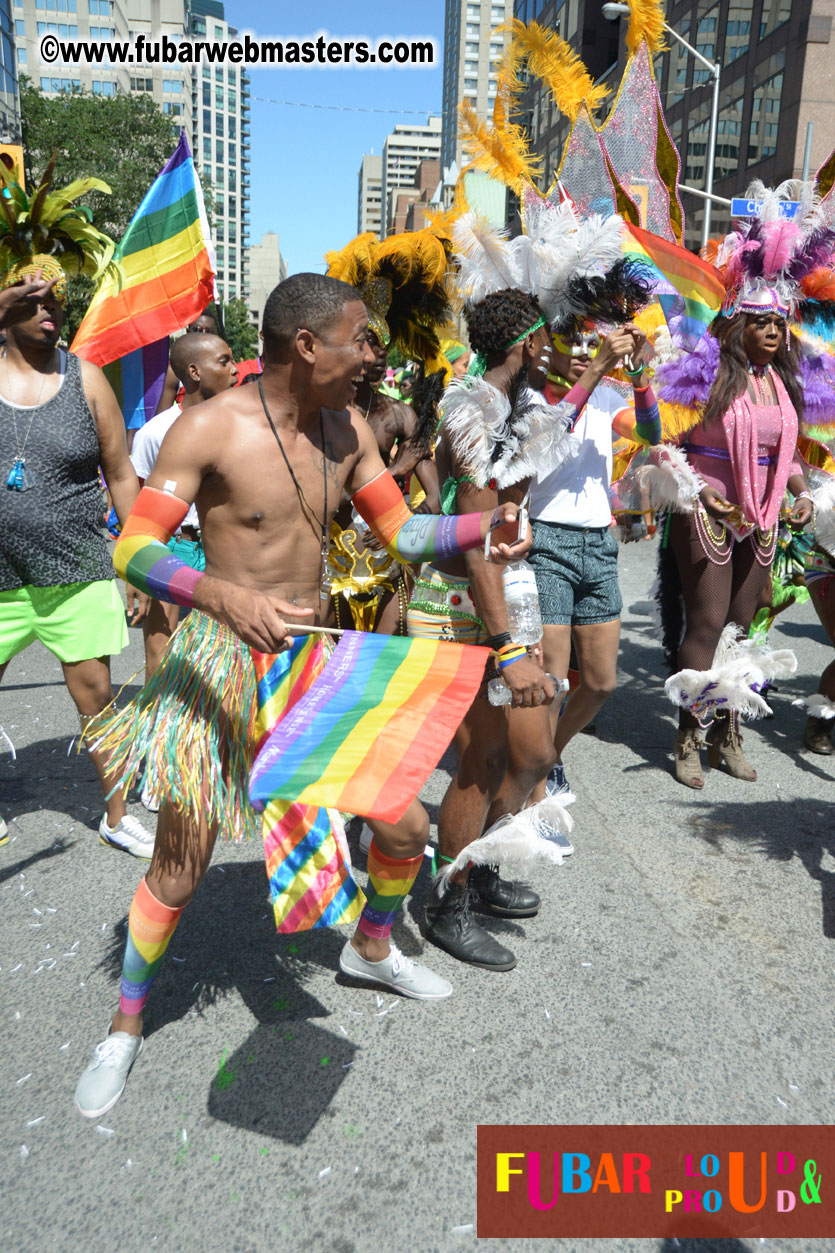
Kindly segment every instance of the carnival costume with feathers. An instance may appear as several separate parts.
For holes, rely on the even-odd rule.
[[[762,525],[774,527],[794,456],[801,462],[821,524],[835,505],[835,464],[825,446],[808,436],[808,426],[835,432],[835,361],[827,354],[805,344],[802,329],[807,318],[820,325],[831,316],[829,307],[835,295],[835,234],[815,202],[812,187],[791,182],[770,191],[758,182],[749,187],[747,197],[763,201],[762,216],[750,223],[739,223],[723,240],[710,242],[704,253],[717,267],[726,285],[721,317],[774,312],[786,319],[786,338],[793,334],[801,354],[798,375],[804,398],[804,414],[797,427],[796,447],[791,453],[780,444],[771,461],[775,467],[768,496],[762,497]],[[665,436],[672,442],[652,452],[651,463],[631,469],[635,485],[649,491],[654,507],[695,515],[697,530],[703,515],[698,494],[705,483],[688,461],[681,443],[693,455],[719,455],[692,436],[700,426],[720,366],[720,346],[714,335],[706,335],[694,351],[658,369],[656,381]],[[709,671],[679,671],[665,685],[669,698],[698,716],[725,709],[753,718],[768,711],[759,694],[768,681],[789,672],[787,658],[764,642],[738,641],[728,627],[724,633]],[[668,656],[675,657],[682,623],[671,585],[677,571],[660,556],[661,584],[659,597]],[[752,438],[747,392],[732,402],[721,420],[729,449],[742,467],[747,463],[740,452]],[[780,216],[779,201],[789,198],[801,199],[799,221],[784,221]],[[774,374],[774,385],[781,408],[790,404],[781,380]],[[728,527],[737,539],[752,532],[742,521]],[[757,505],[750,488],[736,489],[742,505],[747,494]]]
[[[569,337],[591,322],[619,325],[629,322],[651,294],[642,267],[624,256],[624,221],[615,213],[578,214],[569,198],[561,192],[547,197],[537,188],[538,167],[530,155],[522,129],[511,120],[523,55],[531,70],[547,80],[570,111],[568,100],[599,99],[601,93],[567,44],[535,27],[534,39],[545,36],[542,46],[535,50],[515,39],[501,67],[492,128],[479,121],[466,102],[461,106],[461,131],[473,168],[484,170],[513,189],[521,200],[522,232],[511,238],[473,213],[460,210],[447,225],[451,233],[461,301],[474,306],[492,294],[514,288],[535,297],[545,316],[504,347],[508,350],[547,322],[552,333]],[[443,426],[456,460],[472,482],[502,489],[534,476],[544,477],[577,456],[581,445],[571,433],[580,413],[570,401],[549,406],[543,394],[521,383],[506,394],[484,380],[485,360],[475,357],[467,377],[449,382],[441,404]],[[571,830],[571,819],[555,797],[518,814],[507,816],[467,847],[441,875],[441,887],[450,874],[469,863],[502,865],[520,874],[536,859],[559,864],[563,858],[558,845],[542,833]],[[514,34],[530,29],[514,23]]]
[[[419,363],[417,390],[439,392],[449,367],[441,346],[451,311],[447,280],[449,244],[437,231],[425,230],[394,235],[381,242],[373,233],[361,234],[340,250],[327,253],[328,274],[357,288],[366,307],[370,328],[383,348],[397,348],[403,356]],[[363,528],[352,524],[343,528],[334,520],[331,526],[327,574],[339,626],[339,595],[346,598],[355,630],[373,630],[383,594],[397,593],[404,625],[408,591],[403,570],[390,554],[366,545]],[[425,424],[420,423],[415,437],[426,444]]]

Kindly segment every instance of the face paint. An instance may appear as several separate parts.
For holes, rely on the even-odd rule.
[[[554,345],[558,352],[573,358],[588,357],[593,360],[599,351],[600,338],[597,332],[593,331],[587,332],[583,331],[574,336],[568,341],[555,334],[553,338]]]

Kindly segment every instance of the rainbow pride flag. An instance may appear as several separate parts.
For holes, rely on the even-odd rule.
[[[114,259],[121,264],[122,277],[105,279],[96,293],[71,345],[73,353],[103,367],[121,360],[121,381],[112,379],[121,397],[126,420],[131,426],[141,425],[140,416],[152,416],[161,393],[167,361],[167,337],[195,319],[213,299],[215,266],[202,192],[184,130],[175,151],[144,198],[115,251]]]
[[[655,293],[670,328],[676,339],[692,350],[718,312],[724,295],[723,281],[714,267],[683,247],[627,222],[623,245],[624,256],[640,263],[651,272],[658,285]]]
[[[287,933],[346,923],[356,920],[366,900],[351,873],[350,860],[339,817],[320,805],[274,798],[265,805],[262,824],[267,875],[277,931]],[[271,730],[308,692],[326,665],[322,640],[309,636],[297,638],[291,650],[271,656],[252,651],[257,687],[256,754],[269,739]]]
[[[258,810],[276,798],[341,810],[390,822],[399,821],[441,757],[478,690],[489,654],[487,648],[350,631],[344,633],[339,645],[317,679],[258,746],[250,781],[250,800]]]

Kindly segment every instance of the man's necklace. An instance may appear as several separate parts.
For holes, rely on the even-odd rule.
[[[6,479],[6,486],[8,490],[23,492],[35,486],[35,477],[26,465],[25,452],[34,419],[39,409],[48,373],[43,374],[37,398],[30,415],[29,423],[21,446],[16,417],[16,407],[11,401],[11,391],[6,350],[4,346],[2,353],[7,394],[12,415],[15,443],[17,453]]]
[[[329,545],[328,540],[328,502],[327,479],[327,460],[325,448],[323,416],[320,408],[320,428],[323,462],[324,505],[321,526],[320,569],[318,582],[319,586],[319,597],[321,601],[327,600],[330,592],[325,586]],[[258,378],[258,388],[265,415],[276,440],[302,506],[310,515],[314,522],[318,523],[318,518],[306,498],[302,488],[294,472],[268,408],[263,389],[261,378]]]

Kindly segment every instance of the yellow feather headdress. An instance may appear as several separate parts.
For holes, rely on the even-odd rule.
[[[515,18],[499,29],[511,31],[517,58],[525,58],[528,70],[547,85],[560,111],[573,123],[584,102],[591,112],[599,107],[609,94],[609,89],[602,85],[595,85],[580,57],[563,38],[535,22],[526,24]],[[640,4],[648,0],[637,0]]]
[[[465,148],[470,158],[468,169],[483,170],[503,182],[518,195],[522,195],[527,186],[535,185],[541,173],[541,161],[531,156],[525,135],[521,128],[505,119],[489,127],[478,118],[470,104],[465,100],[459,107],[459,131]]]
[[[630,12],[626,38],[627,50],[631,55],[636,52],[642,40],[646,41],[651,56],[666,50],[667,46],[664,37],[664,29],[665,7],[664,0],[627,0]]]
[[[385,346],[394,345],[408,358],[436,368],[440,352],[439,333],[450,319],[450,304],[446,281],[451,247],[449,241],[430,227],[419,231],[399,233],[381,241],[372,233],[361,234],[342,249],[326,255],[329,275],[349,283],[360,291],[369,314],[369,324]]]

